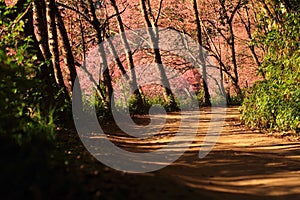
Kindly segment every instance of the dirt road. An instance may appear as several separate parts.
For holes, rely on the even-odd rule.
[[[164,168],[154,172],[140,174],[120,173],[107,167],[101,179],[91,183],[95,191],[100,191],[102,199],[119,199],[114,195],[120,193],[121,199],[125,196],[129,199],[191,199],[234,200],[245,199],[249,200],[270,199],[275,200],[300,199],[300,140],[290,140],[286,138],[276,138],[262,133],[258,131],[250,130],[240,124],[238,107],[231,107],[226,109],[226,113],[224,125],[218,141],[208,155],[203,158],[199,158],[199,149],[203,146],[203,142],[212,118],[216,120],[218,116],[212,115],[210,109],[201,109],[200,123],[191,123],[185,125],[186,130],[197,128],[198,132],[188,150],[176,161]],[[116,125],[109,123],[103,125],[106,135],[117,145],[132,152],[148,152],[162,148],[171,141],[179,127],[184,126],[180,122],[178,114],[174,113],[168,116],[166,124],[160,132],[152,137],[140,139],[126,136]],[[176,148],[170,149],[170,153],[175,154],[183,149],[186,139],[184,135]],[[141,116],[134,121],[141,125],[148,125],[150,120]],[[200,117],[195,115],[188,115],[196,118]],[[93,161],[94,167],[99,166]],[[101,183],[101,187],[95,183]]]
[[[204,159],[199,159],[196,151],[191,151],[186,153],[176,162],[170,166],[160,171],[159,173],[170,177],[179,182],[187,185],[192,188],[201,190],[201,192],[212,199],[256,199],[284,199],[294,199],[292,200],[300,199],[300,142],[271,137],[256,131],[252,131],[241,126],[239,120],[239,113],[237,108],[227,108],[226,122],[223,130],[218,142],[210,153]],[[207,126],[207,121],[201,120],[201,126]],[[200,138],[202,133],[198,133]]]

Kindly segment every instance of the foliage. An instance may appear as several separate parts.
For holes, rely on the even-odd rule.
[[[35,78],[39,71],[36,55],[30,51],[33,40],[29,37],[23,37],[24,21],[22,20],[12,20],[8,18],[8,15],[16,13],[16,8],[12,7],[7,7],[1,3],[0,11],[1,13],[0,25],[2,30],[0,37],[0,68],[1,66],[0,83],[0,134],[13,138],[20,144],[24,143],[29,143],[33,138],[38,137],[48,140],[52,140],[54,137],[55,124],[54,123],[54,108],[51,109],[47,116],[41,115],[40,104],[42,100],[41,90],[42,91],[44,86],[41,80]],[[20,19],[21,14],[19,14],[16,19]]]
[[[239,95],[230,96],[230,99],[228,101],[228,105],[234,106],[238,106],[242,105],[242,104],[244,100],[244,92],[245,94],[244,88],[242,91],[241,89],[241,94]]]
[[[277,23],[269,19],[264,18],[265,26],[272,26],[272,28],[263,35],[259,35],[256,39],[260,45],[261,45],[265,48],[266,54],[264,61],[259,71],[266,79],[256,83],[246,96],[246,98],[241,108],[242,112],[242,119],[247,125],[264,129],[274,129],[280,131],[288,131],[299,132],[300,124],[300,47],[300,15],[296,13],[289,13],[285,12],[284,8],[281,8],[281,23],[277,20]]]
[[[167,101],[166,103],[162,96],[155,96],[153,97],[146,97],[145,99],[146,103],[146,107],[147,107],[149,111],[150,107],[155,106],[161,106],[167,111],[171,111],[171,108],[169,103]]]
[[[143,105],[139,105],[137,99],[138,98],[136,95],[132,95],[124,106],[124,102],[120,99],[115,102],[116,109],[119,110],[123,110],[121,111],[126,112],[127,108],[129,109],[129,113],[132,115],[137,114],[148,114],[151,107],[162,106],[167,112],[178,111],[173,109],[171,105],[171,104],[165,101],[163,97],[159,95],[153,96],[148,96],[142,95],[142,99]],[[196,105],[201,105],[203,96],[201,90],[197,95],[191,96],[190,97],[180,96],[179,97],[175,96],[176,105],[181,109],[195,109],[199,108],[199,106],[195,107],[192,107]]]
[[[98,118],[101,118],[105,119],[107,118],[111,118],[111,112],[109,108],[107,108],[107,106],[100,97],[96,96],[95,99],[94,105],[93,106],[95,107],[96,111],[96,116],[97,114]]]
[[[21,13],[19,13],[15,7],[6,7],[2,0],[0,2],[0,108],[0,153],[2,165],[0,167],[0,178],[3,183],[1,189],[2,199],[19,199],[24,198],[28,199],[51,198],[55,198],[57,194],[69,193],[65,189],[70,183],[64,172],[64,165],[62,168],[63,158],[60,152],[56,151],[54,143],[55,133],[56,129],[54,116],[55,108],[48,108],[47,114],[42,110],[45,104],[42,93],[46,86],[37,76],[40,72],[37,56],[32,51],[33,39],[24,36],[24,20],[20,20]],[[16,15],[18,20],[11,19],[12,15]]]

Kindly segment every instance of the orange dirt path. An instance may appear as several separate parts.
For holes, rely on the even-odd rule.
[[[106,167],[104,178],[100,180],[105,185],[108,180],[117,192],[120,186],[124,187],[129,199],[187,199],[238,200],[242,199],[253,200],[263,200],[267,199],[278,200],[295,200],[300,199],[300,143],[298,138],[276,138],[273,136],[269,136],[256,130],[251,130],[241,125],[239,119],[240,115],[237,107],[227,107],[226,112],[225,121],[218,141],[208,155],[200,159],[198,155],[200,149],[203,145],[204,138],[211,119],[218,117],[211,114],[211,110],[207,108],[201,108],[200,116],[192,115],[200,123],[192,123],[186,126],[187,130],[194,128],[199,129],[196,136],[186,152],[176,161],[164,168],[154,172],[140,174],[122,173]],[[162,148],[172,140],[180,125],[180,118],[178,113],[172,113],[167,115],[167,119],[164,127],[159,133],[151,137],[142,139],[138,138],[130,137],[122,132],[116,125],[110,122],[102,125],[105,132],[112,142],[124,149],[134,152],[149,152]],[[144,116],[138,116],[133,120],[140,125],[147,125],[150,121]],[[182,138],[182,143],[177,147],[169,151],[175,153],[182,150],[180,148],[188,148],[184,144],[185,138]],[[161,118],[160,114],[153,117]],[[105,199],[111,199],[107,195]],[[99,166],[94,163],[94,167]]]

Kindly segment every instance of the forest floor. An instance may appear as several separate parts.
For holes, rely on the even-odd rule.
[[[208,199],[217,200],[254,199],[290,200],[300,199],[300,142],[299,138],[291,136],[280,137],[263,133],[257,130],[251,130],[240,123],[239,118],[239,112],[237,107],[228,107],[226,111],[224,127],[217,143],[208,155],[200,159],[198,154],[211,119],[213,116],[208,108],[201,109],[200,124],[191,124],[191,126],[199,126],[198,132],[193,143],[189,148],[178,160],[166,167],[154,172],[139,174],[120,172],[105,166],[92,157],[74,134],[61,142],[68,142],[69,150],[66,152],[69,156],[68,171],[78,183],[83,186],[88,193],[90,199]],[[148,151],[163,147],[174,134],[180,125],[180,120],[174,112],[163,129],[162,134],[152,138],[152,142],[127,137],[113,124],[107,123],[103,126],[110,139],[123,148],[132,151]],[[149,120],[141,116],[135,119],[137,123],[147,125]]]

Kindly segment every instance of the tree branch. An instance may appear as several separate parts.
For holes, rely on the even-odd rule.
[[[160,0],[160,5],[159,6],[158,13],[154,22],[154,24],[156,27],[159,19],[159,17],[161,13],[162,8],[162,4],[163,0]]]

